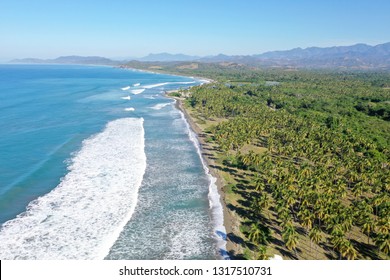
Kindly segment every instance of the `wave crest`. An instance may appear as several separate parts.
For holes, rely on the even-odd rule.
[[[123,118],[108,123],[104,131],[91,137],[84,141],[81,149],[72,159],[69,168],[69,173],[64,177],[59,185],[49,193],[31,202],[24,213],[16,218],[5,223],[0,230],[0,259],[102,259],[108,254],[109,250],[132,215],[137,202],[138,192],[146,167],[146,156],[144,150],[144,138],[143,119]]]
[[[129,91],[133,94],[139,94],[143,92],[144,91],[146,90],[143,88],[141,89],[134,89]]]
[[[159,110],[173,103],[160,103],[158,104],[157,104],[151,107],[150,108],[154,110]]]

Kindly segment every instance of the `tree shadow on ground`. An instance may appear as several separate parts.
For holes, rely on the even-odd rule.
[[[203,155],[207,157],[209,159],[215,160],[218,158],[214,157],[211,153],[203,153]]]
[[[238,174],[236,173],[238,172],[234,169],[226,167],[222,167],[217,165],[210,165],[211,168],[214,168],[225,172],[230,173],[234,175]]]
[[[236,250],[231,250],[228,252],[231,259],[232,260],[246,260],[246,259],[243,254],[239,253],[241,254],[238,254],[234,251]]]
[[[227,235],[227,239],[236,244],[241,245],[246,245],[246,242],[240,237],[232,233],[228,233]]]
[[[229,203],[228,205],[227,203],[227,208],[230,210],[235,212],[239,215],[244,218],[251,214],[252,213],[245,209],[244,208],[235,206]]]
[[[293,254],[290,252],[282,248],[278,247],[277,246],[276,250],[279,251],[282,256],[287,257],[290,259],[297,260],[298,258],[294,255],[296,254]]]
[[[296,227],[296,229],[297,233],[298,233],[303,236],[305,236],[307,234],[306,230],[302,227],[298,227],[300,226]]]
[[[339,257],[338,255],[330,245],[324,242],[320,242],[319,246],[325,251],[324,254],[327,258],[331,260],[338,259]]]
[[[218,149],[208,146],[210,145],[204,144],[202,146],[202,150],[213,151],[218,151]]]
[[[350,239],[351,242],[360,255],[364,256],[368,256],[370,258],[374,260],[376,259],[376,260],[380,259],[380,256],[376,253],[377,247],[372,244],[368,244],[363,242],[360,242],[354,239]]]

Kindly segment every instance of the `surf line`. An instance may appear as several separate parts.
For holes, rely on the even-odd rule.
[[[230,258],[226,248],[227,241],[226,240],[227,236],[226,229],[224,225],[223,207],[220,201],[220,195],[216,183],[217,179],[211,174],[209,169],[202,155],[199,142],[195,133],[191,128],[183,112],[179,110],[181,117],[184,122],[186,126],[188,135],[194,146],[201,161],[204,171],[208,178],[209,184],[209,193],[208,195],[213,228],[214,232],[214,239],[216,240],[219,257],[226,260],[230,260]]]
[[[138,199],[138,192],[141,185],[146,168],[145,138],[142,118],[121,118],[108,123],[103,131],[83,141],[81,149],[73,156],[68,167],[68,172],[62,179],[60,184],[49,193],[31,202],[28,206],[26,211],[14,219],[4,223],[0,231],[0,259],[33,259],[46,260],[75,259],[79,260],[102,259],[106,256],[127,223],[133,215]]]

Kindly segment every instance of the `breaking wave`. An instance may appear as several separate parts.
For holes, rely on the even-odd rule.
[[[84,140],[81,150],[74,155],[68,167],[69,171],[58,186],[49,193],[31,202],[24,213],[5,223],[0,230],[0,259],[38,259],[42,260],[53,259],[102,259],[106,256],[125,225],[132,217],[138,198],[138,191],[141,184],[146,167],[143,120],[139,118],[122,118],[108,123],[106,127],[102,132]]]
[[[143,92],[144,91],[146,90],[143,88],[141,89],[134,89],[129,91],[133,94],[139,94]]]
[[[160,103],[158,104],[157,104],[151,107],[150,108],[154,110],[159,110],[173,103]]]

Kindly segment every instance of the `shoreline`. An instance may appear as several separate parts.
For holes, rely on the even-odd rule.
[[[229,210],[227,206],[226,200],[226,196],[225,192],[223,188],[224,184],[224,181],[221,175],[213,166],[216,166],[214,161],[205,150],[207,144],[205,140],[205,136],[202,129],[197,125],[193,118],[185,108],[183,105],[183,101],[184,99],[176,97],[166,95],[166,97],[176,100],[175,107],[182,112],[191,130],[196,134],[199,145],[201,156],[208,169],[210,175],[216,179],[215,184],[217,188],[218,193],[220,197],[220,203],[222,207],[223,217],[223,226],[225,227],[226,235],[225,242],[226,240],[226,251],[230,259],[234,259],[234,256],[239,250],[238,246],[234,243],[232,241],[230,237],[238,230],[238,226],[232,214]],[[175,92],[174,90],[169,92]]]
[[[234,217],[232,212],[228,209],[226,199],[226,194],[223,188],[224,184],[224,181],[220,173],[214,168],[215,164],[214,160],[207,153],[204,148],[207,144],[205,140],[205,136],[202,129],[197,125],[193,118],[185,108],[183,105],[185,98],[181,97],[169,96],[170,93],[179,92],[179,89],[165,91],[164,96],[175,101],[174,104],[175,108],[179,110],[183,115],[190,129],[194,133],[198,143],[200,156],[208,172],[208,175],[215,179],[215,182],[210,182],[209,189],[209,200],[211,203],[210,196],[210,189],[212,184],[215,184],[219,198],[219,202],[222,208],[222,216],[223,220],[222,225],[224,227],[226,236],[222,237],[224,244],[223,249],[219,248],[220,239],[216,239],[217,243],[217,252],[222,259],[235,259],[235,255],[238,253],[242,253],[242,249],[232,241],[232,236],[236,236],[239,231],[239,223]],[[187,77],[201,82],[201,84],[206,84],[216,82],[216,81],[210,78],[172,73],[163,71],[156,71],[129,67],[121,65],[119,68],[156,74],[163,74],[172,76]],[[218,230],[213,234],[219,235]]]
[[[205,83],[209,83],[216,82],[216,81],[210,78],[203,77],[197,76],[188,75],[181,73],[177,73],[166,71],[160,71],[156,70],[144,69],[139,68],[129,67],[125,65],[120,65],[118,66],[114,66],[114,68],[125,69],[123,70],[129,69],[135,71],[150,73],[155,74],[170,75],[168,76],[184,77],[189,78],[200,81]],[[174,90],[169,91],[171,92],[174,92],[178,90],[178,89]]]

